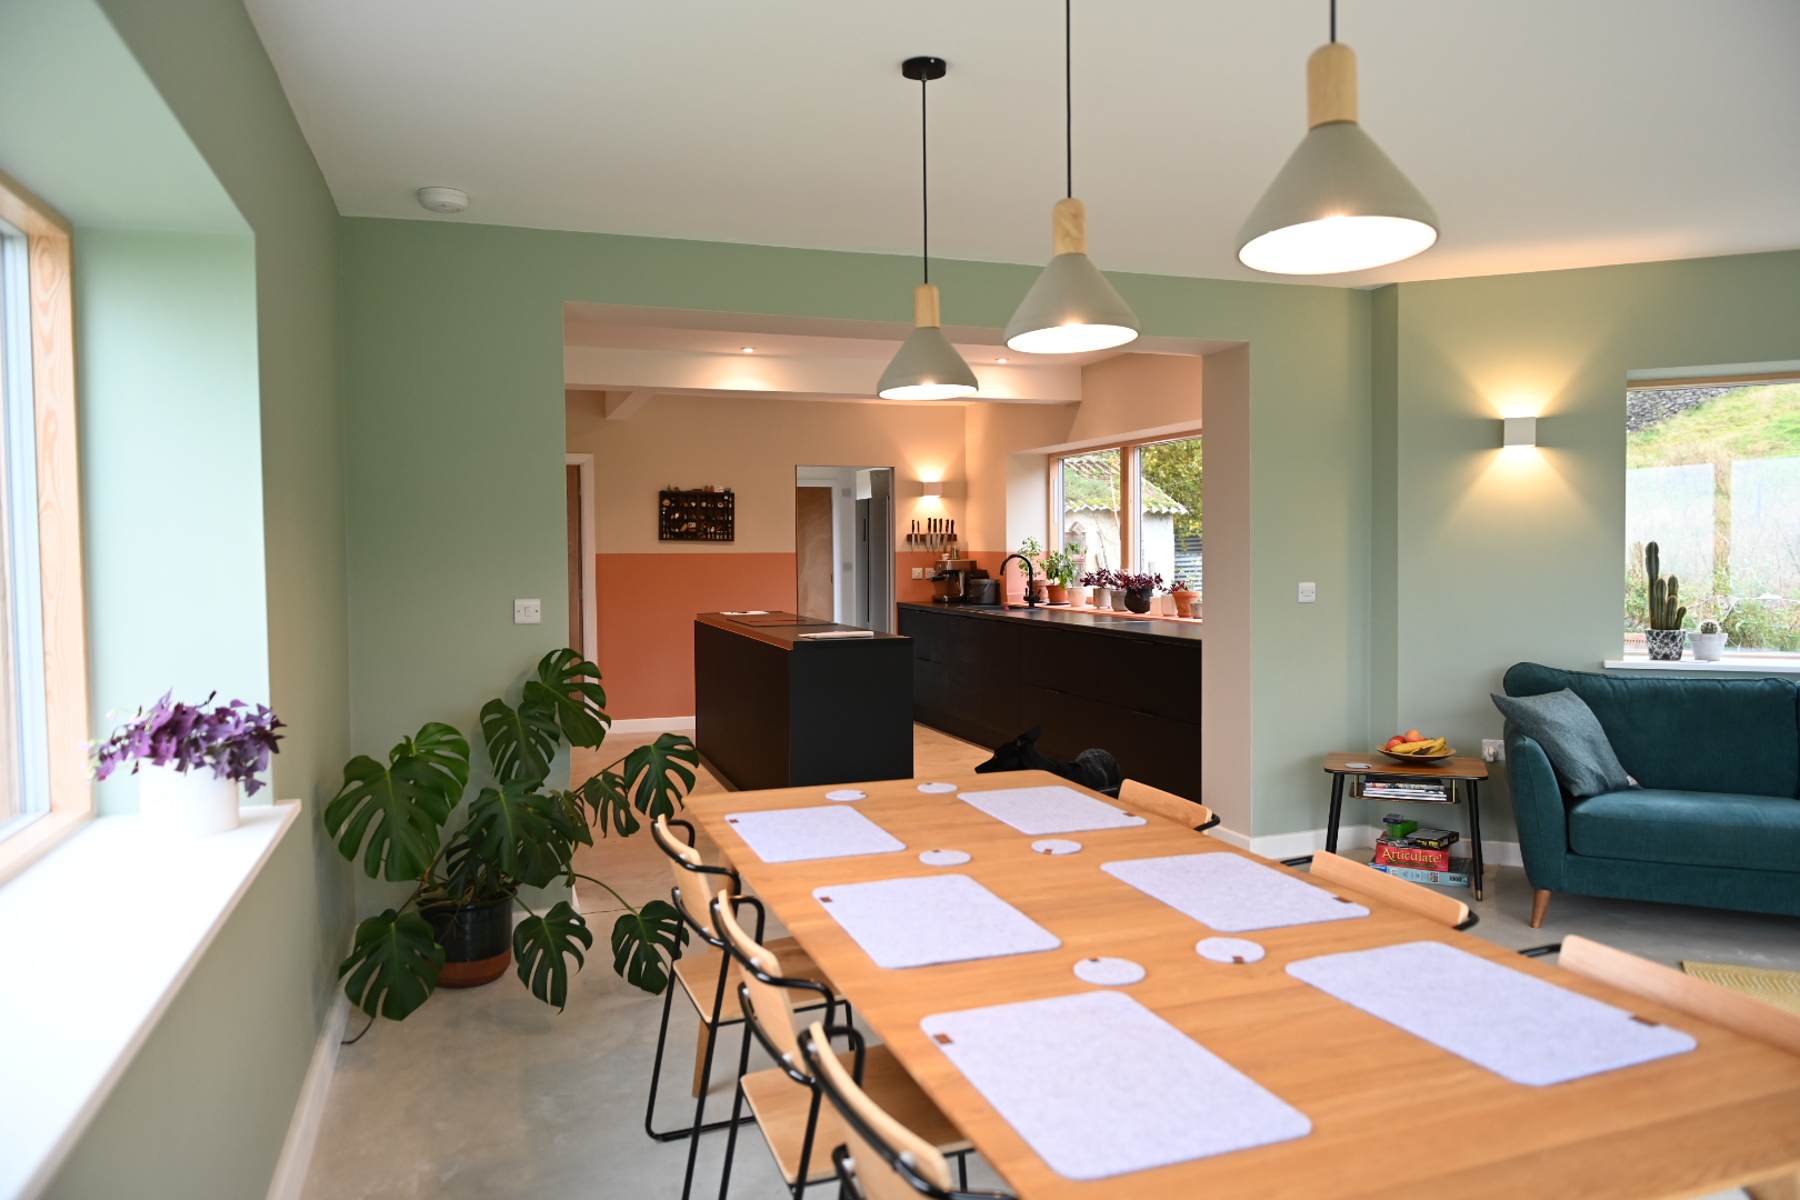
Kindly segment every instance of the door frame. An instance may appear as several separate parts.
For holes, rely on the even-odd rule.
[[[595,456],[590,453],[565,453],[565,466],[578,466],[581,495],[579,508],[580,530],[580,555],[586,569],[581,589],[583,646],[575,647],[589,661],[598,663],[597,546],[594,494],[595,474]]]

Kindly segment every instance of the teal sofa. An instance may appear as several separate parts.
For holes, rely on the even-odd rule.
[[[1568,671],[1522,662],[1507,671],[1503,685],[1508,696],[1532,696],[1570,688],[1593,710],[1626,772],[1640,787],[1578,799],[1562,788],[1542,747],[1508,720],[1505,730],[1507,762],[1526,872],[1535,891],[1532,926],[1540,926],[1552,893],[1565,892],[1800,916],[1800,685],[1778,678],[1721,679],[1648,675],[1627,676]]]

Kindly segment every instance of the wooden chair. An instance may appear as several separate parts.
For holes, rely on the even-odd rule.
[[[1207,806],[1188,800],[1169,792],[1127,778],[1120,786],[1119,799],[1125,806],[1167,818],[1197,831],[1203,831],[1219,824],[1219,819]]]
[[[1659,1003],[1744,1036],[1795,1054],[1800,1054],[1800,1015],[1749,996],[1577,935],[1567,936],[1561,944],[1560,966],[1575,973]],[[1753,1200],[1800,1200],[1800,1172],[1792,1172],[1746,1187]]]
[[[808,1184],[832,1179],[835,1169],[821,1148],[840,1145],[849,1132],[833,1110],[822,1107],[815,1071],[802,1057],[797,1038],[801,1027],[791,998],[797,991],[818,990],[825,1002],[826,1023],[831,1021],[835,1005],[822,985],[785,977],[780,957],[750,938],[722,898],[714,901],[714,921],[741,970],[739,1005],[748,1018],[739,1065],[739,1079],[723,1167],[719,1200],[725,1200],[729,1186],[740,1112],[747,1102],[792,1195],[799,1200]],[[920,1089],[885,1046],[864,1046],[861,1035],[847,1023],[834,1029],[851,1042],[855,1077],[887,1107],[906,1116],[940,1164],[945,1154],[958,1155],[959,1166],[972,1147]],[[751,1033],[780,1065],[754,1073],[747,1070]],[[835,1053],[826,1054],[832,1064],[843,1070]]]
[[[652,839],[669,859],[674,881],[672,900],[686,925],[705,943],[721,951],[717,956],[685,954],[674,961],[672,974],[700,1017],[693,1083],[696,1110],[692,1125],[679,1129],[660,1131],[654,1127],[654,1115],[675,987],[672,983],[665,991],[665,1004],[658,1036],[645,1121],[646,1132],[657,1141],[671,1141],[725,1127],[723,1122],[704,1122],[706,1095],[719,1029],[742,1022],[735,983],[728,975],[732,960],[712,926],[710,914],[713,900],[720,895],[733,897],[733,904],[751,905],[756,911],[756,930],[760,937],[764,919],[760,901],[740,896],[740,878],[730,868],[705,866],[693,845],[694,831],[690,823],[658,817],[651,827]],[[827,979],[793,938],[782,938],[773,942],[788,959],[794,974],[829,990]],[[687,831],[686,843],[673,832],[675,826]],[[690,1179],[694,1156],[690,1152]]]
[[[1016,1200],[1009,1192],[967,1192],[966,1172],[959,1177],[958,1190],[952,1190],[949,1168],[940,1147],[893,1114],[890,1108],[845,1070],[839,1056],[831,1051],[827,1027],[815,1021],[800,1038],[801,1057],[842,1123],[845,1137],[830,1153],[840,1185],[840,1195],[855,1200],[915,1200],[919,1195],[941,1200]]]
[[[1360,891],[1454,929],[1463,930],[1473,927],[1480,920],[1464,902],[1333,853],[1321,850],[1311,856],[1311,873],[1314,877]]]

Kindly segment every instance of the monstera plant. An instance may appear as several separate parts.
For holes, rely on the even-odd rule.
[[[481,731],[494,781],[461,806],[471,780],[471,744],[455,727],[434,721],[393,747],[385,764],[363,754],[346,764],[343,786],[326,807],[325,822],[341,853],[372,877],[417,885],[404,903],[359,923],[351,955],[338,968],[348,995],[366,1014],[403,1020],[438,988],[447,953],[440,939],[459,913],[498,905],[509,920],[512,901],[526,907],[527,916],[511,931],[511,953],[520,979],[538,999],[562,1009],[566,1003],[571,957],[578,970],[594,939],[583,918],[564,900],[539,913],[526,906],[519,889],[585,880],[606,889],[626,907],[610,934],[615,970],[631,984],[655,995],[668,985],[669,966],[689,936],[673,906],[662,900],[634,907],[608,885],[573,869],[576,849],[593,844],[593,831],[629,836],[641,827],[640,816],[672,815],[694,783],[698,751],[686,737],[666,733],[566,791],[546,788],[551,764],[562,744],[591,749],[601,746],[610,725],[598,668],[569,648],[545,655],[515,706],[498,697],[480,709]],[[460,807],[462,824],[444,833]],[[503,941],[497,972],[503,974],[506,950]]]

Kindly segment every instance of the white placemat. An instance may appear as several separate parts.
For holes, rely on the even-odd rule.
[[[1218,931],[1232,933],[1369,916],[1367,907],[1342,901],[1322,888],[1235,854],[1221,851],[1104,863],[1100,869]]]
[[[1052,950],[1061,946],[1060,939],[966,874],[939,874],[816,888],[812,894],[879,967],[897,969]]]
[[[921,1022],[922,1029],[1054,1172],[1073,1180],[1096,1180],[1305,1136],[1312,1130],[1309,1119],[1123,992],[1097,991],[934,1015]]]
[[[1145,818],[1128,814],[1112,806],[1068,787],[1052,785],[1039,787],[959,792],[959,798],[1022,833],[1033,836],[1145,825]]]
[[[1533,1086],[1545,1086],[1694,1050],[1696,1039],[1673,1028],[1643,1022],[1629,1012],[1443,943],[1424,941],[1316,957],[1289,963],[1286,972],[1353,1006],[1397,1026],[1512,1081]]]
[[[764,863],[781,863],[902,851],[906,846],[855,809],[833,805],[727,814],[726,820]]]

